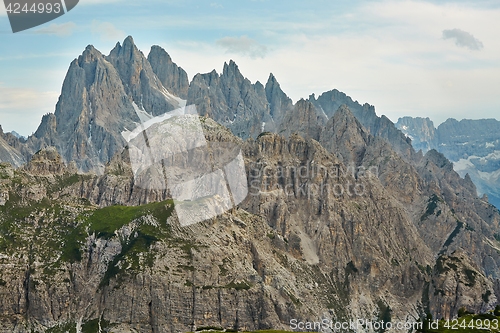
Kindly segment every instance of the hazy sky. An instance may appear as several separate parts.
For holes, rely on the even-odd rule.
[[[44,113],[53,112],[69,64],[90,43],[107,55],[116,43],[130,34],[146,56],[151,45],[157,44],[166,49],[176,63],[187,71],[190,79],[198,72],[222,71],[224,61],[235,60],[243,74],[253,82],[258,80],[265,84],[270,72],[274,73],[284,90],[294,101],[333,89],[342,91],[361,103],[368,102],[376,107],[377,114],[384,114],[394,121],[405,115],[430,117],[436,125],[450,117],[460,119],[499,118],[500,106],[500,1],[350,1],[208,0],[188,1],[168,0],[80,0],[79,5],[62,17],[38,27],[17,34],[12,34],[3,6],[0,12],[0,123],[6,131],[14,130],[26,136],[35,131]]]

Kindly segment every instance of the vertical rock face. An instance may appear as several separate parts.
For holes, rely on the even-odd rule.
[[[281,125],[284,117],[287,113],[291,111],[293,107],[293,103],[291,99],[283,92],[275,76],[271,73],[265,86],[266,97],[269,104],[270,114],[276,124]]]
[[[244,78],[235,62],[231,60],[229,64],[225,63],[223,68],[223,72],[220,76],[214,71],[207,74],[197,74],[191,83],[188,94],[188,104],[195,104],[201,115],[206,115],[231,129],[234,134],[243,138],[255,137],[266,129],[274,131],[276,126],[270,112],[265,90],[260,82],[252,84],[248,79]]]
[[[178,97],[168,92],[155,74],[150,64],[141,51],[138,50],[133,41],[132,37],[128,36],[125,40],[122,46],[118,43],[110,53],[107,59],[116,69],[123,84],[125,92],[137,104],[139,108],[154,116],[160,115],[168,111],[170,111],[181,106]]]
[[[312,138],[316,140],[319,140],[321,132],[328,119],[324,114],[318,112],[314,105],[308,101],[302,99],[285,114],[277,132],[284,135],[287,137],[294,133],[298,134],[306,138]]]
[[[355,162],[357,166],[363,160],[367,145],[372,138],[353,115],[347,106],[342,105],[328,122],[320,137],[319,142],[329,151],[336,154],[342,161],[351,162]]]
[[[38,129],[19,150],[27,157],[44,147],[55,146],[66,162],[74,161],[82,172],[92,171],[102,173],[107,162],[126,145],[121,132],[134,129],[139,122],[164,113],[184,105],[185,101],[169,92],[154,72],[150,63],[136,47],[132,38],[128,36],[122,44],[118,43],[107,58],[92,46],[88,46],[79,58],[74,60],[69,67],[54,114],[45,115]],[[155,48],[153,58],[166,83],[178,80],[178,88],[186,89],[185,73],[177,68],[177,75],[171,69],[176,67],[171,61],[166,63],[166,71],[162,68],[164,59],[159,48]]]
[[[346,107],[341,107],[329,121],[321,135],[331,147],[327,150],[317,141],[292,134],[288,139],[270,132],[242,144],[250,188],[250,194],[240,207],[212,220],[184,228],[180,226],[167,195],[157,196],[135,187],[126,154],[117,155],[107,167],[105,175],[73,175],[53,148],[40,151],[25,168],[16,171],[0,167],[0,193],[11,193],[5,202],[5,215],[0,216],[0,226],[11,238],[0,238],[0,246],[6,254],[1,260],[0,307],[4,332],[72,328],[80,322],[85,328],[98,321],[103,329],[169,332],[190,331],[205,327],[245,330],[277,328],[289,329],[290,320],[319,321],[320,317],[338,321],[360,318],[400,321],[423,317],[428,310],[434,316],[453,317],[462,305],[472,312],[490,310],[498,300],[495,284],[498,279],[500,259],[494,237],[500,218],[498,212],[476,197],[470,181],[459,177],[444,156],[433,150],[425,155],[416,167],[409,165],[384,139],[372,137]],[[208,142],[243,142],[210,119],[204,119],[203,127]]]
[[[183,99],[187,99],[189,84],[187,73],[173,62],[171,58],[165,50],[158,46],[152,46],[148,56],[148,60],[154,72],[165,88],[174,95]]]
[[[49,145],[55,146],[66,161],[75,161],[82,171],[94,170],[102,173],[104,164],[123,147],[124,141],[120,134],[126,127],[133,127],[135,122],[139,121],[131,102],[127,97],[118,72],[115,68],[101,53],[90,45],[80,57],[72,62],[65,79],[55,113],[51,115],[44,116],[42,123],[34,136],[29,138],[28,144],[32,146],[34,151]]]
[[[9,140],[8,135],[4,133],[0,125],[0,161],[10,163],[15,167],[19,167],[25,163],[25,159],[19,150],[15,148],[15,144],[19,142],[19,140],[15,138],[9,138],[12,140]]]
[[[378,117],[375,112],[375,108],[367,103],[362,105],[345,94],[337,90],[333,90],[324,93],[316,99],[312,94],[309,99],[317,108],[322,110],[329,118],[333,116],[336,111],[341,105],[345,105],[350,109],[352,113],[365,128],[374,136],[380,137],[388,141],[400,155],[401,155],[408,161],[414,158],[414,151],[410,142],[401,131],[397,129],[391,121],[385,116]]]
[[[403,117],[398,119],[398,122],[394,125],[399,129],[412,140],[412,145],[415,150],[421,150],[425,153],[431,149],[435,149],[438,148],[438,141],[439,141],[436,130],[432,121],[428,118],[424,118],[418,117],[414,118],[410,117]]]

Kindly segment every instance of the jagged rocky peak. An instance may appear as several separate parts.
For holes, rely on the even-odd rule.
[[[281,124],[284,116],[287,112],[293,108],[293,102],[283,91],[275,76],[271,72],[265,86],[265,90],[267,101],[269,102],[270,112],[273,119],[277,124]]]
[[[457,209],[457,207],[463,208],[463,198],[468,196],[472,200],[478,199],[476,187],[472,181],[470,176],[466,174],[463,179],[453,169],[453,164],[441,153],[432,148],[425,154],[423,158],[416,166],[422,178],[429,183],[438,185],[442,188],[438,191],[434,188],[433,191],[438,192],[453,209]]]
[[[187,99],[189,84],[187,73],[183,69],[173,62],[169,54],[164,49],[156,45],[151,47],[150,53],[147,58],[154,72],[158,77],[161,82],[166,89],[173,94],[183,99]]]
[[[317,140],[319,140],[322,129],[328,119],[322,114],[320,114],[313,104],[307,100],[301,99],[283,117],[283,121],[280,125],[279,133],[281,133],[287,137],[295,133],[305,138],[311,138]]]
[[[134,62],[135,61],[142,61],[144,56],[140,50],[136,46],[132,37],[133,36],[127,36],[121,45],[119,41],[111,51],[109,55],[110,58],[118,59],[122,61]]]
[[[360,164],[367,146],[371,139],[369,132],[367,131],[353,114],[347,105],[341,105],[331,118],[329,120],[321,134],[319,141],[327,150],[335,154],[346,164],[353,162]]]
[[[118,43],[107,58],[90,44],[79,57],[72,62],[68,70],[54,115],[44,116],[40,127],[29,141],[28,146],[31,153],[47,146],[55,146],[66,161],[76,161],[80,170],[85,171],[93,170],[99,173],[104,171],[104,165],[126,144],[120,132],[135,128],[140,120],[139,115],[146,117],[162,114],[180,106],[181,100],[167,91],[154,73],[148,61],[135,45],[129,36],[122,44]]]
[[[68,172],[72,173],[77,171],[76,170],[73,163],[71,168],[67,168],[66,164],[64,163],[63,159],[55,147],[47,147],[34,154],[30,161],[26,164],[24,168],[27,173],[34,175],[59,175]]]
[[[130,96],[139,109],[143,110],[152,115],[156,116],[180,107],[180,102],[177,96],[171,94],[162,84],[154,72],[149,62],[144,55],[136,46],[131,36],[124,40],[123,44],[117,43],[115,47],[106,58],[116,69],[123,84],[126,94]]]
[[[444,168],[448,171],[452,171],[453,169],[453,163],[452,163],[441,153],[434,149],[432,149],[426,153],[425,158],[433,163],[440,168]]]
[[[421,150],[425,153],[431,149],[438,149],[438,139],[436,130],[433,123],[429,118],[415,117],[403,117],[398,119],[398,122],[394,125],[400,130],[408,137],[412,140],[413,147],[417,150]]]
[[[394,123],[384,116],[378,117],[373,106],[367,103],[361,104],[357,101],[355,101],[344,93],[335,89],[322,94],[317,98],[312,94],[309,99],[318,109],[323,111],[330,119],[340,106],[344,104],[349,108],[352,113],[371,135],[381,137],[390,143],[399,154],[403,156],[407,160],[411,160],[415,153],[410,142],[403,133],[396,128]]]
[[[100,59],[104,58],[103,54],[99,51],[92,45],[88,45],[83,52],[78,58],[78,63],[81,67],[84,63],[91,63]]]
[[[221,124],[228,127],[234,134],[244,139],[251,137],[257,137],[262,131],[276,131],[276,125],[270,114],[268,101],[267,101],[265,89],[259,81],[253,84],[246,78],[242,74],[234,61],[230,59],[229,63],[225,62],[223,68],[223,73],[219,76],[215,70],[209,73],[195,75],[190,85],[187,102],[189,104],[195,104],[200,115],[207,115]]]
[[[229,77],[233,77],[237,80],[244,80],[244,78],[239,69],[238,65],[232,60],[230,60],[229,63],[225,62],[223,67],[223,71],[222,75],[225,76]]]

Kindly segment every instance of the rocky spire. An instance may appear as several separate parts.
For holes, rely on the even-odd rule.
[[[281,124],[284,115],[293,108],[293,103],[291,99],[283,92],[277,80],[274,75],[270,73],[268,80],[265,86],[266,97],[269,104],[270,109],[270,113],[272,117],[277,124]]]
[[[141,109],[152,115],[156,116],[179,107],[179,103],[177,99],[167,91],[155,74],[149,62],[144,55],[136,46],[131,36],[128,36],[124,41],[122,46],[118,43],[106,58],[116,69],[123,84],[126,94],[131,97],[135,104]]]
[[[301,99],[285,114],[279,128],[279,132],[287,137],[295,133],[305,138],[312,138],[318,141],[322,130],[327,118],[319,117],[316,109],[312,103],[303,99]]]
[[[332,118],[330,118],[322,133],[319,141],[329,151],[336,154],[346,165],[352,162],[359,164],[362,159],[367,146],[371,140],[369,134],[346,105],[341,105]]]
[[[161,47],[156,45],[151,47],[151,50],[147,58],[154,72],[158,77],[161,82],[166,89],[173,94],[183,99],[187,99],[189,84],[187,73],[183,69],[173,62],[169,54]]]

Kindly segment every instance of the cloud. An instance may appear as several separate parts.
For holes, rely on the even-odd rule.
[[[220,9],[224,8],[222,4],[215,2],[213,2],[209,5],[213,8],[222,8]]]
[[[453,29],[449,30],[443,30],[443,39],[455,39],[455,43],[457,46],[469,48],[471,50],[479,50],[483,48],[483,43],[471,34],[465,31],[458,29]]]
[[[37,128],[42,115],[48,112],[53,112],[59,93],[56,91],[42,91],[29,88],[11,87],[6,86],[4,83],[0,82],[0,117],[2,120],[2,125],[5,131],[9,131],[13,130],[25,136],[30,135],[32,130]]]
[[[240,37],[225,37],[216,41],[217,45],[225,49],[226,49],[226,53],[233,53],[248,56],[254,59],[259,57],[264,58],[268,51],[266,46],[260,44],[256,41],[246,36],[242,36]]]
[[[121,30],[115,27],[112,23],[99,21],[94,19],[91,24],[91,34],[99,35],[102,40],[107,41],[112,41],[121,40],[125,38],[126,34]]]
[[[34,31],[35,34],[46,34],[59,36],[61,37],[70,36],[73,32],[77,25],[75,23],[71,22],[67,22],[65,23],[59,24],[53,23],[46,27],[44,27]]]

